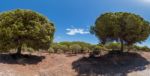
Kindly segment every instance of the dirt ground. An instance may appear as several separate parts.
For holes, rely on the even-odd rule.
[[[88,59],[88,57],[84,55],[80,54],[81,55],[77,55],[59,54],[53,54],[41,53],[43,54],[34,53],[33,56],[29,57],[28,59],[24,58],[18,59],[15,61],[13,59],[9,59],[11,58],[9,55],[5,54],[1,54],[0,57],[0,76],[150,76],[150,63],[149,65],[150,57],[150,52],[139,52],[140,55],[136,55],[134,61],[133,60],[119,63],[114,62],[120,60],[118,59],[111,60],[112,57],[110,57],[110,60],[104,60],[103,58],[107,57],[105,56],[95,60],[91,59]],[[133,62],[131,63],[127,65],[126,66],[127,62]],[[112,64],[113,62],[113,66],[109,66]],[[125,56],[124,59],[126,59]]]

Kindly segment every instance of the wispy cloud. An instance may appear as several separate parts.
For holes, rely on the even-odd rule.
[[[74,28],[72,29],[70,28],[65,29],[67,30],[67,33],[65,34],[70,35],[83,34],[81,35],[85,34],[89,34],[89,31],[86,30],[81,28]]]

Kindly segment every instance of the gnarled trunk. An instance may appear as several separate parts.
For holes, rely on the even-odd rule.
[[[17,52],[16,55],[21,55],[21,52],[22,46],[20,46],[17,48]]]
[[[124,44],[122,39],[120,40],[121,42],[121,51],[125,50],[124,49]]]

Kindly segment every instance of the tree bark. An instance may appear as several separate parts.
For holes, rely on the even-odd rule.
[[[19,46],[17,49],[17,53],[15,54],[20,55],[21,55],[21,52],[22,46]]]
[[[121,51],[125,50],[124,49],[124,44],[122,39],[120,40],[121,42]]]

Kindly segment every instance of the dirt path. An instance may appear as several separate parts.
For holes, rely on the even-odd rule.
[[[73,62],[76,61],[82,57],[84,55],[70,56],[62,54],[51,54],[51,55],[43,53],[43,54],[40,55],[45,56],[45,57],[46,58],[41,61],[35,64],[28,64],[22,65],[24,64],[7,63],[1,62],[1,59],[0,62],[0,76],[78,76],[76,75],[81,76],[77,74],[80,73],[74,70],[76,69],[73,69]],[[146,65],[147,69],[139,71],[134,71],[127,74],[127,76],[150,76],[150,65]],[[145,58],[150,61],[150,53],[144,52],[142,52],[141,55]],[[118,73],[118,76],[122,76],[121,74],[119,75]],[[90,67],[88,66],[84,68]],[[82,76],[86,76],[88,75],[84,75]]]
[[[54,54],[56,55],[52,55],[50,60],[49,58],[48,60],[54,61],[52,62],[49,61],[49,63],[53,63],[53,65],[49,65],[49,68],[43,69],[40,70],[40,74],[43,76],[72,76],[76,75],[74,71],[75,70],[70,70],[72,69],[71,65],[72,67],[72,63],[73,61],[78,59],[79,58],[71,57],[67,57],[64,55],[63,54],[58,56],[59,55]]]

